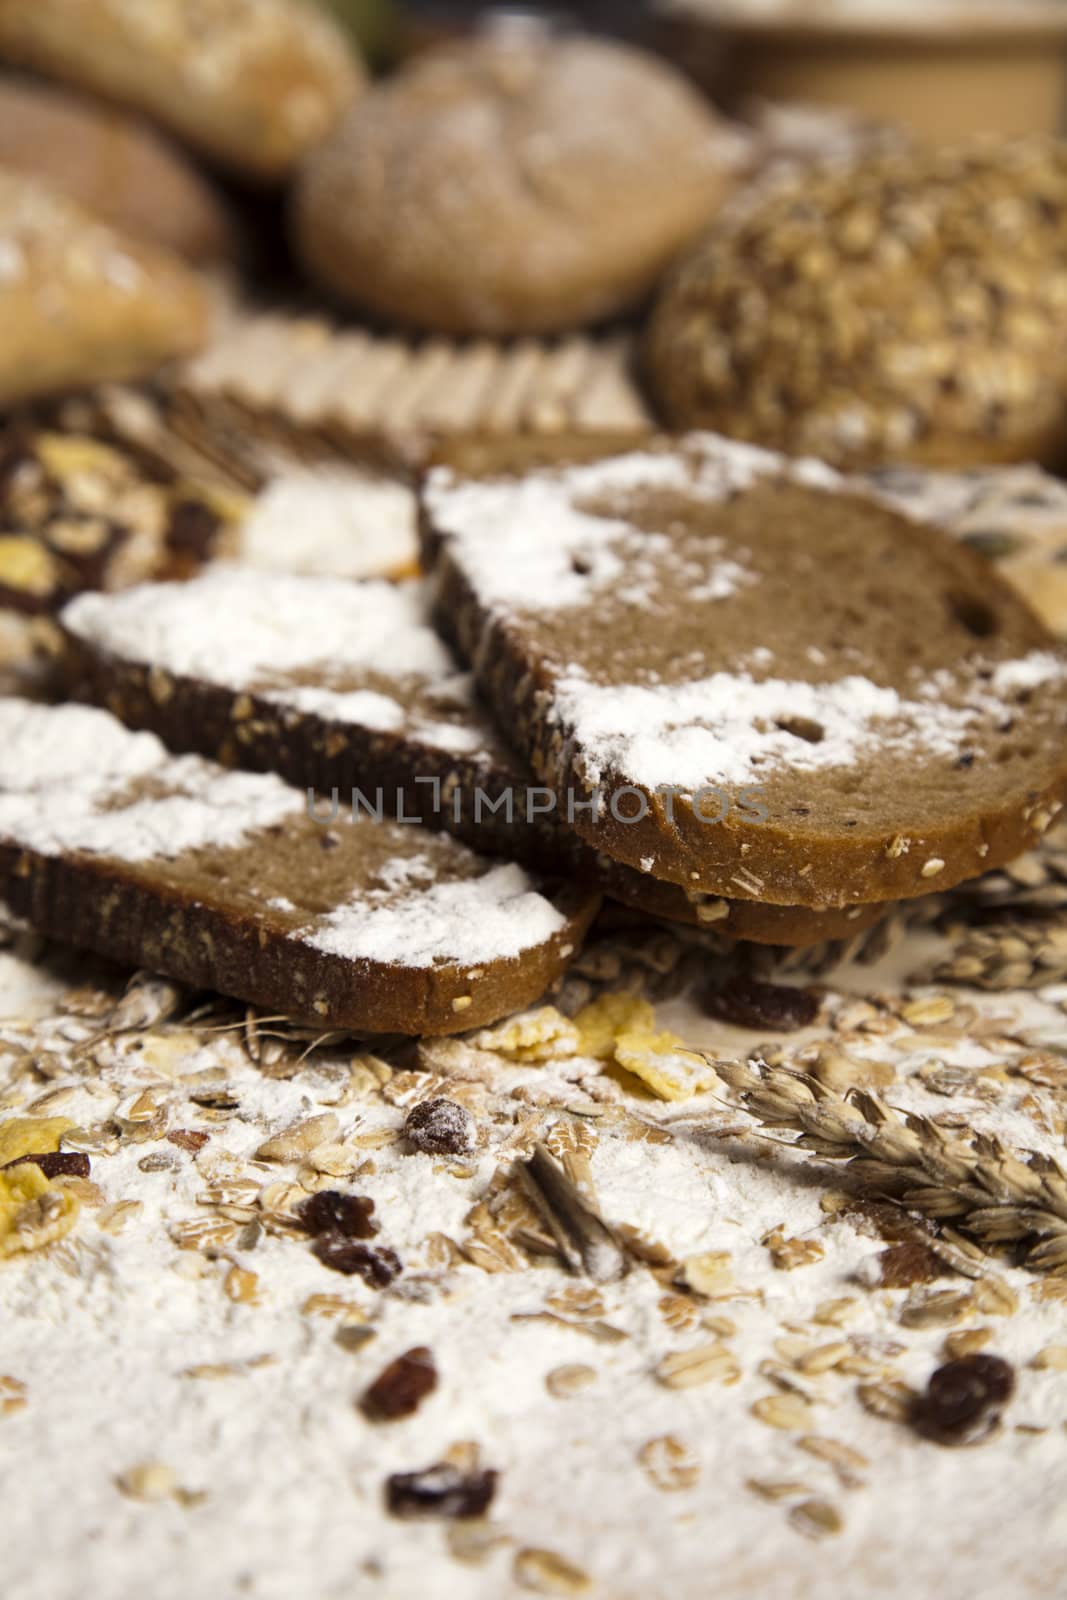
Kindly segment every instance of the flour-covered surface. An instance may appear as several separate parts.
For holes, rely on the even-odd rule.
[[[240,560],[249,567],[274,572],[295,572],[350,577],[380,575],[395,577],[411,573],[417,561],[414,498],[402,483],[345,466],[322,466],[279,470],[258,496],[241,530]]]
[[[222,564],[188,583],[144,584],[118,595],[85,594],[63,611],[63,626],[80,644],[105,658],[231,691],[250,691],[284,723],[303,715],[362,730],[401,735],[448,758],[462,754],[509,766],[509,759],[485,711],[477,705],[471,681],[430,624],[423,585],[256,571]]]
[[[973,1250],[968,1233],[927,1233],[829,1160],[800,1151],[740,1106],[726,1059],[795,1063],[838,1096],[863,1086],[889,1105],[925,1114],[923,1140],[995,1132],[1013,1149],[1063,1156],[1067,963],[1041,986],[981,990],[937,977],[970,928],[968,902],[955,898],[922,928],[901,929],[881,961],[787,975],[819,1004],[814,1022],[789,1035],[711,1020],[701,986],[724,975],[696,934],[606,933],[546,1005],[465,1038],[377,1050],[309,1036],[141,975],[73,982],[25,944],[4,958],[0,1159],[56,1150],[84,1158],[81,1175],[44,1178],[13,1224],[2,1191],[27,1165],[0,1173],[1,1415],[6,1458],[4,1584],[26,1600],[72,1594],[102,1600],[144,1589],[157,1598],[377,1594],[486,1600],[527,1592],[611,1597],[777,1597],[1058,1594],[1067,1578],[1067,1291],[1064,1279]],[[917,1431],[913,1399],[944,1360],[978,1353],[1011,1363],[1015,1392],[981,1416],[982,1441],[953,1447]],[[1053,843],[1018,871],[1017,897],[1046,891],[1036,927],[1062,928],[1062,865]],[[483,1516],[401,1518],[415,1472],[447,1464],[415,1487],[453,1513],[491,1501]],[[668,1067],[704,1062],[706,1088],[679,1101]],[[990,882],[1005,917],[1012,885]]]
[[[449,835],[343,809],[311,815],[307,795],[271,773],[238,773],[194,755],[172,756],[152,733],[129,731],[107,712],[77,705],[46,706],[0,697],[0,893],[35,930],[108,957],[147,960],[167,975],[299,1017],[360,1032],[440,1033],[491,1020],[536,997],[560,974],[596,911],[598,896],[481,856]]]

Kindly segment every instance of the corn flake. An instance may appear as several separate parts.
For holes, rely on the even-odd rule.
[[[614,1058],[618,1065],[639,1078],[659,1098],[670,1101],[679,1101],[714,1088],[719,1081],[713,1067],[705,1058],[685,1048],[683,1041],[670,1032],[653,1032],[642,1028],[619,1034],[615,1041]]]
[[[652,1006],[648,1001],[627,993],[620,992],[603,995],[579,1011],[574,1020],[580,1039],[579,1054],[611,1061],[615,1052],[615,1043],[620,1034],[636,1031],[651,1032],[655,1025],[655,1014]]]

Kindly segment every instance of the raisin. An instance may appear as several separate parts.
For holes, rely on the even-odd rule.
[[[87,1179],[90,1175],[91,1167],[88,1155],[74,1152],[49,1152],[28,1154],[5,1164],[0,1170],[6,1170],[22,1164],[32,1164],[38,1167],[46,1177],[50,1179],[61,1176],[73,1176]]]
[[[904,1288],[919,1284],[928,1283],[944,1275],[945,1268],[932,1250],[922,1242],[911,1241],[894,1244],[879,1254],[880,1273],[879,1286],[887,1288]]]
[[[975,1443],[987,1435],[999,1422],[1001,1410],[1014,1392],[1014,1367],[1001,1357],[979,1352],[947,1362],[932,1373],[925,1391],[912,1403],[911,1422],[923,1436],[943,1445],[963,1445]]]
[[[339,1233],[324,1233],[317,1238],[312,1248],[315,1255],[325,1266],[347,1275],[358,1275],[374,1288],[386,1288],[402,1271],[399,1257],[388,1247],[373,1247],[355,1242]]]
[[[493,1500],[499,1475],[493,1468],[465,1473],[451,1463],[443,1462],[418,1472],[391,1474],[386,1481],[386,1502],[388,1511],[394,1516],[408,1518],[424,1516],[459,1519],[484,1516]]]
[[[809,990],[763,982],[744,976],[738,975],[728,979],[724,987],[704,993],[704,1007],[706,1014],[718,1020],[743,1028],[787,1032],[812,1024],[819,1012],[818,997]]]
[[[411,1109],[405,1121],[405,1135],[418,1151],[434,1154],[463,1154],[473,1147],[475,1135],[475,1120],[465,1108],[446,1098],[438,1097],[420,1102]]]
[[[414,1414],[422,1400],[434,1390],[437,1384],[437,1372],[430,1348],[420,1346],[408,1350],[386,1366],[362,1396],[358,1408],[371,1421],[392,1421]]]
[[[198,565],[212,554],[221,526],[221,519],[212,508],[195,499],[181,499],[172,508],[166,540],[169,550],[177,556],[190,558]]]
[[[314,1194],[299,1206],[299,1218],[306,1231],[314,1236],[332,1234],[348,1239],[365,1239],[373,1237],[379,1230],[378,1223],[373,1220],[374,1202],[367,1198],[346,1194],[332,1190],[324,1190]]]

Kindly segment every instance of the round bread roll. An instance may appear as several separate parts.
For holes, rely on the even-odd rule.
[[[200,265],[232,259],[236,253],[236,236],[219,196],[175,147],[152,129],[132,117],[71,92],[18,79],[0,78],[0,165],[44,180],[96,215],[138,237],[164,246]]]
[[[210,157],[254,178],[277,180],[332,129],[363,82],[363,70],[339,25],[311,0],[0,0],[0,57],[105,96],[147,114]]]
[[[1067,145],[1052,141],[991,142],[983,139],[937,150],[903,146],[822,168],[800,170],[733,208],[671,275],[654,310],[645,345],[647,381],[666,422],[677,428],[707,428],[791,453],[816,455],[837,465],[872,466],[898,461],[944,466],[1062,458],[1067,437],[1064,399],[1067,367]]]
[[[713,217],[729,184],[732,142],[698,94],[672,69],[653,58],[613,43],[523,30],[429,53],[355,105],[335,133],[305,164],[297,189],[294,226],[298,247],[312,275],[353,304],[400,323],[453,334],[548,332],[605,318],[641,300],[667,264]]]

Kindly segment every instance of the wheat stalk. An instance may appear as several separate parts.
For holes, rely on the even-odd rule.
[[[921,1114],[897,1112],[872,1092],[855,1088],[845,1098],[803,1072],[754,1059],[744,1062],[709,1059],[740,1105],[767,1128],[796,1131],[800,1136],[789,1148],[803,1148],[825,1158],[842,1161],[865,1190],[880,1195],[968,1237],[987,1250],[1003,1244],[1027,1245],[1025,1264],[1035,1271],[1067,1274],[1067,1170],[1054,1159],[1036,1152],[1014,1152],[994,1135],[948,1131]]]

